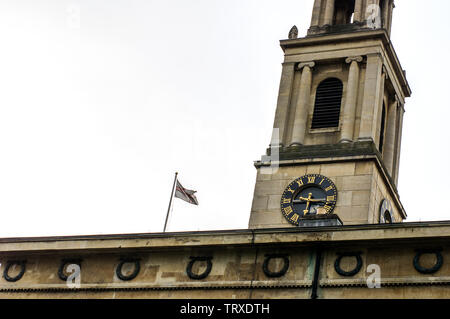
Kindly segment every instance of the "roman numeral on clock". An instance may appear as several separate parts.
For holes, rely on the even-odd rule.
[[[293,190],[289,187],[287,190],[287,191],[292,193],[293,195],[295,192],[295,190]]]
[[[288,215],[294,212],[293,211],[293,210],[291,206],[289,206],[283,209],[283,210],[286,215]]]
[[[329,213],[332,209],[332,207],[328,205],[325,205],[323,208]]]

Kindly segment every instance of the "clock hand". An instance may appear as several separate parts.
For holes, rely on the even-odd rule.
[[[308,214],[309,213],[309,209],[310,203],[308,200],[306,207],[307,208],[303,211],[304,215]]]
[[[299,200],[294,200],[293,203],[302,203],[306,201],[307,202],[326,202],[326,199],[309,199],[301,197],[300,196]]]
[[[304,212],[304,216],[309,213],[309,209],[311,202],[312,197],[312,193],[309,193],[308,199],[306,199],[307,205],[306,204],[306,209],[302,212]]]
[[[308,201],[313,202],[326,202],[326,199],[311,199]]]

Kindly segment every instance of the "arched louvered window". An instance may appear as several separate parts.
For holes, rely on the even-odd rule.
[[[386,109],[384,101],[383,103],[381,120],[380,139],[379,147],[379,151],[382,155],[383,152],[385,135],[386,119]]]
[[[339,122],[342,99],[343,91],[343,84],[338,78],[330,78],[321,82],[317,88],[313,118],[312,123],[312,129],[329,128],[334,128],[339,127]]]

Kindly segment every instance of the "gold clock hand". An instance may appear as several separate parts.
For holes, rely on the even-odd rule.
[[[299,197],[299,199],[297,200],[293,200],[293,203],[301,203],[308,202],[308,199],[307,198]]]
[[[306,199],[307,205],[306,204],[306,209],[303,211],[305,216],[307,214],[309,213],[309,209],[311,202],[312,197],[312,193],[309,193],[308,199]]]
[[[326,202],[326,199],[311,199],[310,202]]]
[[[295,200],[294,203],[303,202],[301,201],[318,202],[326,202],[326,199],[317,199],[307,198],[299,197],[299,200]]]

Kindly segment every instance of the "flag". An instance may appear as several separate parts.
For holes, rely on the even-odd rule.
[[[177,181],[176,189],[175,196],[175,197],[179,198],[189,203],[194,205],[198,205],[198,201],[195,195],[196,191],[186,189],[180,184],[178,180]]]

